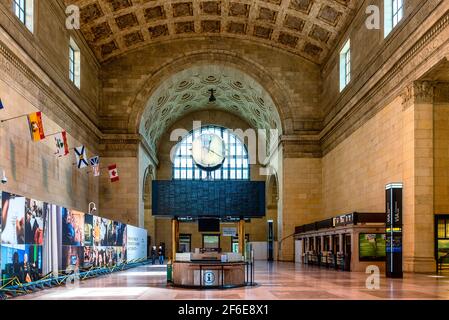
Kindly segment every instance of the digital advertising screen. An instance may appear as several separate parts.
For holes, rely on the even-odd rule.
[[[359,261],[385,261],[386,253],[386,238],[385,234],[359,234]]]

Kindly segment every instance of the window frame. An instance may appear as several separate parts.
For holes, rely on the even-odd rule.
[[[69,45],[69,79],[79,90],[81,87],[81,54],[80,49],[76,43],[73,39],[74,38],[70,38]]]
[[[32,33],[34,33],[34,0],[13,0],[12,2],[13,8],[13,12],[17,19]]]
[[[400,24],[404,17],[405,0],[384,0],[384,38],[387,38],[390,33]]]
[[[243,141],[228,128],[215,125],[206,125],[191,131],[178,142],[175,150],[172,168],[172,180],[207,180],[207,171],[203,170],[196,165],[192,157],[190,148],[193,141],[199,136],[204,133],[215,133],[224,139],[226,147],[226,159],[221,167],[211,172],[211,176],[212,180],[238,180],[249,181],[251,177],[250,170],[250,161],[247,147]]]
[[[341,92],[347,87],[351,80],[351,44],[350,39],[348,39],[343,46],[340,52],[340,67],[339,71],[340,77],[340,92]]]

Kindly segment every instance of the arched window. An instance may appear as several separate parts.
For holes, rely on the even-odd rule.
[[[218,135],[223,139],[226,147],[226,157],[223,166],[211,173],[211,178],[217,180],[227,180],[231,179],[242,180],[249,180],[250,176],[248,152],[246,147],[240,139],[228,129],[216,126],[204,126],[191,132],[178,143],[174,158],[173,169],[173,179],[192,180],[201,180],[207,178],[207,172],[198,167],[193,160],[191,152],[192,146],[192,142],[202,134],[211,133]]]

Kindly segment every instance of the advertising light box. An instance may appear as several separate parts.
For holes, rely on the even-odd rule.
[[[359,261],[385,261],[386,253],[386,234],[359,234]]]
[[[147,257],[147,230],[127,225],[127,235],[126,240],[127,258],[129,262],[136,259],[142,259]]]

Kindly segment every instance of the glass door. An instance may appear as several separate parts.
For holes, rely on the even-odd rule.
[[[437,259],[438,267],[440,268],[449,266],[449,215],[438,215],[435,222],[436,224],[435,231],[436,235],[435,240],[435,258]]]

